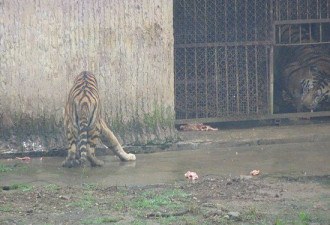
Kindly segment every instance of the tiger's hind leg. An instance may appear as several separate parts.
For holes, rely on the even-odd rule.
[[[90,133],[90,134],[88,138],[87,149],[87,157],[91,164],[91,166],[103,166],[104,164],[104,162],[103,161],[96,158],[95,153],[95,149],[97,142],[98,139],[100,134],[99,128],[95,127]]]
[[[73,143],[68,151],[68,155],[64,161],[63,160],[62,166],[65,167],[71,168],[72,167],[76,167],[80,165],[80,160],[76,159],[78,158],[77,156],[77,152],[75,151],[77,151],[75,143]]]
[[[87,147],[87,157],[91,164],[91,166],[103,166],[104,164],[104,162],[103,161],[96,158],[95,153],[95,145],[92,145],[88,144]]]
[[[72,132],[71,129],[68,133],[67,131],[67,136],[70,147],[68,151],[68,154],[65,160],[63,161],[62,166],[65,167],[71,168],[72,167],[76,167],[80,165],[80,159],[79,161],[80,155],[79,157],[79,152],[77,152],[76,142],[76,138]]]

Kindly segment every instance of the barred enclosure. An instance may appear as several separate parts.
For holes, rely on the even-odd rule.
[[[274,56],[274,46],[287,45],[298,43],[283,43],[279,34],[282,24],[294,24],[298,26],[302,24],[319,24],[319,26],[311,26],[311,31],[319,43],[328,43],[330,36],[327,30],[329,26],[323,25],[329,21],[330,7],[330,0],[174,0],[175,76],[175,103],[176,119],[180,121],[186,121],[190,119],[205,121],[219,121],[244,120],[256,118],[263,118],[273,114],[274,108],[274,75],[276,56]]]
[[[298,1],[274,1],[274,20],[273,24],[274,32],[274,94],[274,113],[285,113],[296,112],[297,108],[292,103],[292,99],[287,99],[283,95],[283,91],[293,86],[292,81],[298,81],[297,77],[302,76],[309,77],[309,66],[316,66],[325,72],[330,75],[330,18],[330,1],[324,0],[313,1],[309,0],[302,0]],[[284,71],[288,64],[297,61],[297,57],[301,61],[299,70],[304,72],[305,76],[300,72],[292,73],[290,79],[282,76],[288,75]],[[317,109],[320,111],[330,111],[329,102],[325,102]],[[296,56],[298,51],[303,57]]]

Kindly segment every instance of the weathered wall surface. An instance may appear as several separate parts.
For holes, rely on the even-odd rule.
[[[105,119],[116,134],[126,143],[144,143],[164,140],[173,136],[174,103],[173,52],[172,0],[83,0],[79,1],[69,0],[0,0],[0,113],[2,130],[7,131],[9,127],[14,132],[28,135],[37,133],[41,131],[45,134],[57,133],[60,129],[64,111],[65,102],[74,77],[82,71],[87,69],[97,75]]]

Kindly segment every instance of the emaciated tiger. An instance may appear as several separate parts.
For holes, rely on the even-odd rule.
[[[67,138],[69,145],[68,155],[62,165],[65,167],[73,167],[81,165],[88,160],[92,166],[101,166],[105,163],[95,157],[95,147],[101,135],[106,137],[111,146],[107,146],[123,161],[136,160],[136,156],[130,153],[126,153],[111,130],[109,129],[101,115],[101,103],[100,101],[96,78],[92,73],[85,71],[79,74],[75,79],[73,87],[70,91],[65,110],[64,123]]]

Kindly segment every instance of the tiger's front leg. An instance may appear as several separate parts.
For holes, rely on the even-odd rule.
[[[136,160],[136,156],[134,154],[130,153],[126,153],[122,147],[118,140],[113,133],[107,126],[104,120],[102,119],[100,119],[100,123],[102,132],[102,136],[103,135],[107,138],[110,145],[108,146],[114,153],[116,155],[123,161],[134,161]]]
[[[68,151],[68,154],[65,160],[63,161],[62,166],[65,167],[71,168],[72,167],[76,167],[80,165],[80,159],[79,161],[80,156],[78,152],[77,153],[76,141],[76,137],[73,133],[69,126],[67,133],[67,137],[70,147]]]

